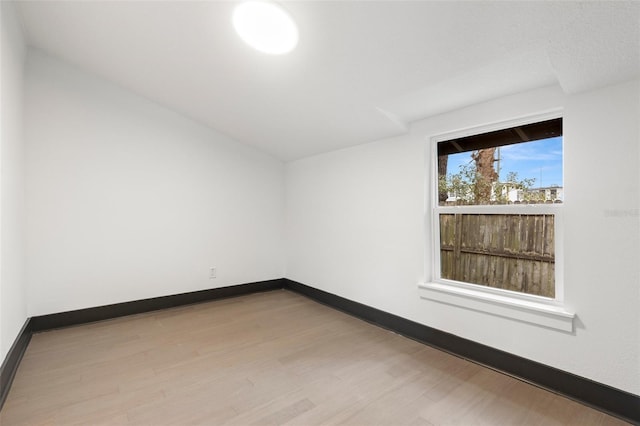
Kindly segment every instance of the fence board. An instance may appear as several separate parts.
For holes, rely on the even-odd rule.
[[[555,291],[554,216],[543,214],[532,215],[510,214],[441,214],[440,218],[441,254],[441,274],[443,278],[549,297],[554,297]]]

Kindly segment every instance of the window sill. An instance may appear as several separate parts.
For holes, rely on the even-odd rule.
[[[439,283],[419,283],[419,289],[421,298],[499,316],[571,333],[573,329],[573,321],[576,314],[566,310],[561,306],[526,300],[522,300],[504,295],[495,294],[478,290],[458,287]]]

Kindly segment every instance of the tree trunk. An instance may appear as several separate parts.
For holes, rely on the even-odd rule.
[[[446,181],[447,175],[448,155],[439,155],[438,158],[438,175],[439,183],[444,180]],[[439,204],[443,205],[446,201],[448,197],[448,193],[447,193],[445,185],[438,184],[439,191],[438,196]]]
[[[478,150],[472,153],[472,158],[475,162],[476,170],[476,179],[474,191],[475,199],[475,204],[489,204],[491,200],[492,184],[497,181],[498,175],[494,167],[496,147]]]

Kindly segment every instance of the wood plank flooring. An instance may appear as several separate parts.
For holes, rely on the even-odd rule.
[[[624,422],[565,398],[384,330],[285,290],[279,290],[110,320],[33,335],[0,417],[1,426],[20,425],[315,425],[616,425]]]

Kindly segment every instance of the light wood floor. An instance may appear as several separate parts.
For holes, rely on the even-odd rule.
[[[33,335],[0,417],[1,426],[24,424],[159,425],[167,424],[238,425],[322,424],[381,425],[604,425],[625,424],[619,420],[562,397],[384,330],[285,290],[280,290],[117,319]]]

